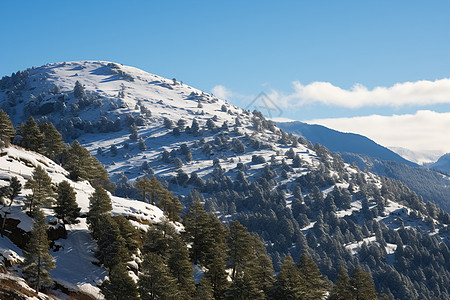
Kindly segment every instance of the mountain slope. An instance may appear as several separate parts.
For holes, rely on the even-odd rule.
[[[412,166],[416,164],[409,161],[389,149],[378,144],[364,136],[358,134],[341,132],[319,125],[303,123],[298,121],[292,122],[278,122],[277,125],[281,128],[288,132],[297,134],[303,136],[314,144],[317,143],[326,146],[330,151],[343,153],[348,152],[362,154],[384,160],[389,160],[407,164]]]
[[[15,147],[10,147],[2,150],[0,157],[0,188],[8,185],[13,176],[17,177],[24,187],[26,180],[30,178],[35,167],[39,166],[45,169],[51,178],[53,184],[57,184],[64,180],[68,180],[76,192],[77,202],[81,210],[82,217],[79,224],[73,225],[66,225],[67,233],[67,238],[58,238],[58,228],[63,225],[55,219],[53,210],[49,209],[44,210],[56,236],[51,252],[56,262],[56,268],[50,272],[53,280],[70,291],[95,297],[101,297],[99,289],[96,285],[100,285],[107,274],[106,270],[96,264],[97,260],[94,256],[96,246],[87,227],[86,220],[89,204],[89,197],[95,189],[86,181],[73,182],[68,177],[68,172],[44,156]],[[17,245],[23,247],[24,235],[32,229],[32,220],[23,209],[25,196],[32,192],[24,188],[9,208],[7,205],[2,207],[2,218],[5,211],[8,212],[6,225],[8,229],[4,237],[0,237],[0,262],[7,264],[13,264],[22,261],[22,250]],[[144,230],[149,226],[140,223],[151,223],[160,222],[165,219],[162,211],[155,206],[138,201],[112,196],[113,214],[122,214],[134,220],[134,225]]]
[[[450,153],[447,153],[439,158],[436,162],[430,165],[430,168],[443,171],[447,173],[450,173]]]
[[[332,280],[336,279],[338,267],[343,265],[352,271],[359,263],[371,270],[379,291],[400,299],[446,297],[450,294],[450,288],[432,276],[425,280],[414,276],[426,269],[429,261],[420,260],[427,250],[430,261],[441,262],[441,257],[437,253],[448,254],[448,214],[431,205],[426,206],[416,194],[400,183],[351,166],[324,147],[313,147],[309,143],[283,131],[257,112],[248,112],[186,85],[129,67],[107,62],[74,62],[48,65],[17,73],[0,81],[0,105],[11,114],[15,124],[23,122],[31,115],[39,121],[51,121],[64,135],[67,143],[76,138],[103,163],[118,186],[116,193],[136,200],[137,192],[132,185],[138,177],[155,175],[188,205],[189,193],[195,189],[203,195],[205,208],[226,223],[237,219],[252,232],[258,233],[264,241],[277,270],[288,253],[297,260],[301,253],[307,253],[317,262],[321,271]],[[450,270],[446,264],[435,263],[426,272],[435,272],[450,277]],[[131,200],[126,206],[131,211],[143,203]],[[405,245],[408,250],[406,255],[402,252]],[[398,277],[406,280],[397,282]]]

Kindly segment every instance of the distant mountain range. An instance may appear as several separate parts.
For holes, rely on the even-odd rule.
[[[277,125],[281,128],[288,132],[303,136],[314,144],[317,143],[323,145],[333,152],[343,153],[348,152],[358,154],[363,154],[377,159],[394,161],[412,166],[416,166],[418,165],[408,160],[391,150],[378,144],[372,140],[362,135],[351,133],[345,133],[334,130],[321,125],[313,125],[297,121],[292,122],[278,122]]]
[[[450,211],[450,176],[444,173],[450,173],[450,154],[443,155],[438,161],[427,165],[427,167],[421,166],[404,158],[405,157],[410,157],[416,161],[422,161],[426,160],[430,161],[433,156],[436,159],[436,155],[427,155],[418,153],[405,149],[395,148],[396,152],[401,153],[404,157],[387,148],[380,145],[366,137],[358,134],[340,132],[320,125],[313,125],[297,121],[289,122],[277,122],[277,126],[290,133],[301,135],[314,144],[318,143],[326,147],[332,151],[339,153],[346,163],[355,163],[361,169],[366,169],[380,176],[386,176],[401,181],[427,201],[438,203],[445,211]]]

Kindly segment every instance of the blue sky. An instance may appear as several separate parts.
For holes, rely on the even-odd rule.
[[[301,120],[322,120],[377,115],[418,115],[417,111],[449,112],[450,92],[448,99],[444,99],[450,85],[442,79],[450,78],[450,35],[449,1],[259,1],[9,1],[2,1],[0,5],[1,17],[0,77],[15,71],[52,62],[80,60],[108,60],[134,66],[159,75],[177,79],[208,92],[213,91],[243,108],[263,91],[283,110],[283,117]],[[396,84],[400,85],[396,90],[388,89]],[[377,87],[387,89],[373,93]],[[333,97],[341,92],[341,97]],[[426,80],[422,85],[417,82]]]

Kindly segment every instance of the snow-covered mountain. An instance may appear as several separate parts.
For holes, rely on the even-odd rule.
[[[333,152],[343,153],[347,152],[351,153],[362,154],[379,159],[394,161],[410,165],[414,165],[412,162],[402,157],[396,153],[383,146],[378,144],[366,137],[358,134],[350,133],[345,133],[334,130],[321,125],[309,124],[297,121],[291,122],[277,122],[277,126],[288,132],[297,134],[303,136],[314,144],[317,143],[323,145]]]
[[[447,153],[442,156],[434,163],[429,166],[431,169],[435,169],[440,170],[445,172],[450,173],[450,153]]]
[[[51,64],[17,73],[0,81],[0,107],[10,115],[16,126],[32,116],[38,121],[52,122],[70,144],[75,138],[103,163],[118,187],[115,193],[136,199],[131,183],[140,177],[154,175],[187,204],[187,195],[196,188],[205,198],[205,207],[226,223],[237,219],[251,231],[260,234],[277,269],[281,266],[281,259],[289,253],[296,259],[304,250],[314,257],[323,273],[335,280],[338,264],[344,262],[350,268],[361,263],[372,269],[375,281],[380,290],[397,298],[408,299],[409,295],[391,284],[382,270],[389,268],[389,278],[400,278],[400,273],[409,279],[397,284],[408,290],[419,289],[424,298],[433,298],[428,287],[416,287],[412,269],[404,269],[396,260],[397,245],[411,246],[422,251],[428,242],[437,248],[442,244],[449,243],[448,234],[447,214],[432,205],[427,207],[417,195],[401,184],[365,171],[346,163],[323,147],[314,147],[309,141],[287,133],[257,112],[246,111],[174,79],[170,80],[135,68],[103,61],[88,61]],[[70,229],[69,239],[60,242],[63,247],[62,252],[56,252],[57,267],[51,275],[63,285],[83,289],[84,283],[95,290],[94,281],[102,279],[104,269],[90,265],[92,244],[84,222]],[[37,154],[25,154],[14,148],[8,148],[0,163],[5,179],[17,173],[25,180],[35,164],[45,161],[55,183],[65,178],[65,171],[49,160],[35,158]],[[152,223],[162,219],[162,211],[142,202],[113,196],[114,213],[135,214],[132,219],[150,218]],[[80,251],[91,270],[85,270],[90,275],[80,279],[84,274],[72,274],[70,267],[74,259],[65,256],[65,249]],[[85,182],[72,182],[79,193],[77,199],[83,211],[87,211],[87,199],[93,188]],[[13,208],[22,220],[30,220],[21,210],[20,197]],[[403,159],[391,151],[378,145],[378,153],[385,153],[402,161]],[[20,250],[4,239],[4,249],[11,249],[20,257]],[[15,159],[15,155],[31,162],[29,169]],[[410,263],[419,256],[411,252],[407,258]],[[418,269],[423,269],[422,260],[414,261]],[[439,272],[450,273],[446,268],[438,264]],[[80,249],[76,246],[85,242],[90,246]],[[446,285],[436,283],[447,295]],[[17,169],[10,169],[10,163],[18,164]],[[67,261],[67,265],[58,266],[58,262]],[[353,142],[349,151],[359,143]]]

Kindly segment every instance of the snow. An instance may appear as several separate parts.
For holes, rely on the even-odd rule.
[[[70,290],[82,292],[101,299],[100,289],[96,286],[103,282],[107,274],[105,269],[95,264],[97,260],[94,256],[96,244],[92,239],[86,223],[86,218],[79,218],[80,223],[66,226],[68,235],[67,239],[59,239],[54,243],[61,247],[56,251],[50,251],[55,260],[56,268],[50,272],[52,279]],[[3,150],[4,155],[0,156],[0,187],[8,185],[11,177],[16,176],[23,185],[31,175],[36,166],[44,167],[48,172],[53,184],[57,184],[66,179],[76,191],[76,198],[83,214],[89,211],[89,197],[95,189],[86,181],[74,182],[67,178],[68,172],[47,158],[34,152],[27,151],[19,147],[12,146]],[[145,230],[149,228],[147,224],[160,222],[166,219],[162,211],[154,205],[131,199],[125,199],[110,195],[113,207],[112,215],[122,214],[132,219],[132,223],[137,228]],[[23,208],[23,200],[32,190],[23,189],[9,208],[2,208],[9,212],[8,218],[19,220],[18,227],[28,232],[32,229],[32,220],[25,212]],[[3,236],[0,240],[0,255],[8,260],[16,263],[22,260],[22,251],[7,238]],[[47,208],[43,209],[48,221],[54,219],[53,210]],[[177,232],[183,231],[183,227],[180,223],[173,224]]]

